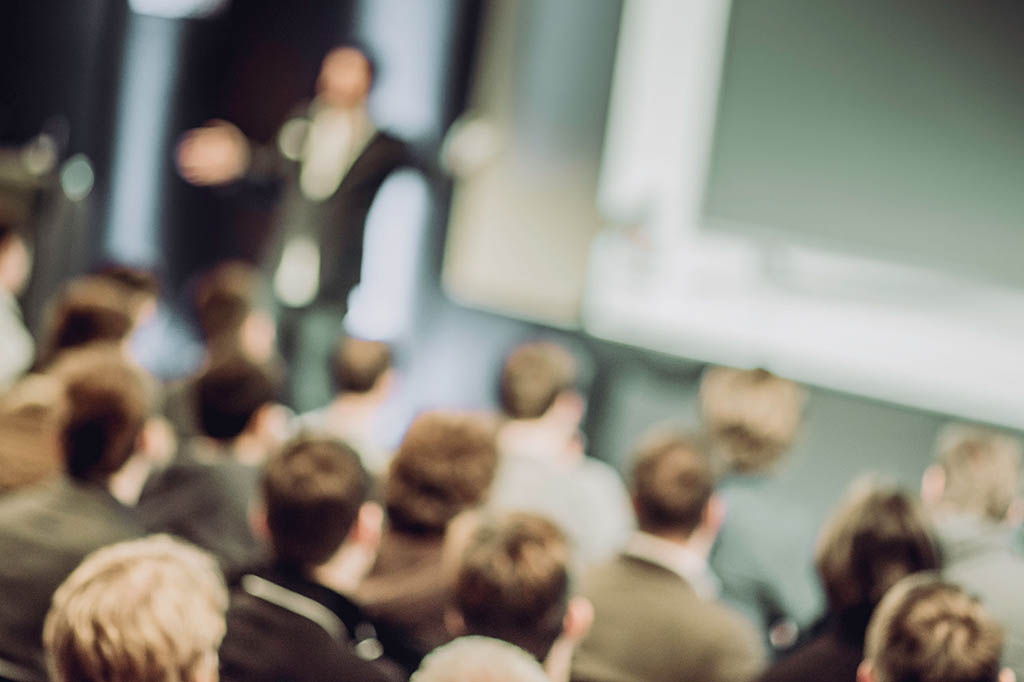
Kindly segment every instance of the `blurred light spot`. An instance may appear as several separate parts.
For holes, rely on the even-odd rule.
[[[228,4],[227,0],[129,0],[130,7],[136,13],[168,18],[207,17],[219,12]]]
[[[21,153],[23,166],[31,175],[40,176],[49,172],[55,167],[57,160],[57,148],[56,141],[49,134],[40,134],[23,148]]]
[[[81,201],[89,195],[93,187],[94,181],[94,174],[93,169],[87,157],[83,154],[76,154],[65,163],[60,174],[60,183],[63,191],[67,198],[73,201]]]

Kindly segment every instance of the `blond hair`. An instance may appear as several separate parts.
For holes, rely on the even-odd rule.
[[[949,424],[941,430],[936,442],[936,456],[946,475],[941,504],[960,512],[966,512],[1001,522],[1013,501],[1017,497],[1022,454],[1021,443],[1016,439],[1001,432],[965,424]]]
[[[87,557],[56,591],[44,628],[44,642],[51,679],[57,682],[192,682],[203,669],[216,671],[216,652],[225,633],[225,613],[229,596],[215,559],[201,550],[164,534],[120,543],[99,550]]]
[[[504,641],[480,636],[466,636],[457,639],[435,650],[424,659],[420,667],[413,675],[410,682],[548,682],[543,669],[534,657],[518,647]]]

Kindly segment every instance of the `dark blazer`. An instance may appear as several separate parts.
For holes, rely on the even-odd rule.
[[[821,633],[810,641],[776,663],[759,678],[759,682],[818,682],[823,679],[832,682],[856,682],[857,670],[863,658],[864,639],[872,608],[865,606],[850,611],[840,616],[831,615],[823,625]]]
[[[227,682],[381,682],[405,679],[419,664],[419,657],[410,653],[403,643],[373,623],[355,603],[340,594],[310,580],[297,570],[281,566],[272,566],[243,577],[240,585],[233,590],[227,617],[227,633],[220,650],[221,679]],[[326,608],[327,616],[319,622],[259,596],[260,590],[246,590],[246,581],[252,574],[290,592],[305,597]],[[357,642],[370,638],[371,652],[379,642],[382,655],[371,661],[357,654]],[[322,621],[328,626],[337,625],[339,631],[332,634]],[[361,651],[368,651],[364,642]]]
[[[683,578],[664,567],[637,557],[621,555],[611,561],[592,570],[584,581],[583,592],[592,602],[595,612],[593,627],[577,650],[572,669],[572,680],[579,682],[745,682],[759,672],[763,663],[763,652],[754,628],[725,607],[699,597]]]
[[[283,248],[289,235],[308,234],[320,245],[320,265],[319,290],[314,305],[345,307],[349,292],[360,280],[366,222],[367,216],[378,191],[390,174],[399,168],[413,163],[409,147],[398,138],[384,131],[376,131],[347,171],[333,194],[321,201],[308,200],[299,189],[300,162],[283,158],[275,149],[264,148],[254,155],[251,177],[261,186],[274,186],[281,193],[275,229],[265,252],[265,267],[271,280],[280,260]],[[309,117],[312,113],[305,108],[299,112],[299,118]]]
[[[0,498],[0,617],[0,658],[36,673],[41,680],[46,680],[42,648],[42,628],[55,590],[89,553],[110,544],[142,536],[144,532],[129,509],[120,504],[99,484],[80,482],[63,476],[44,484]]]

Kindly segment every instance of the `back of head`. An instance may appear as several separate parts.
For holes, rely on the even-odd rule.
[[[714,479],[708,458],[698,448],[694,440],[682,434],[670,431],[650,433],[638,446],[633,457],[631,489],[640,529],[653,534],[668,534],[689,536],[700,523],[713,491]]]
[[[514,419],[533,419],[543,416],[551,407],[562,392],[573,388],[577,377],[577,364],[571,353],[557,344],[546,342],[538,342],[521,345],[506,358],[501,377],[500,390],[501,404],[507,415]]]
[[[263,490],[272,545],[279,560],[288,564],[303,567],[320,565],[332,557],[347,537],[367,496],[369,480],[356,453],[349,447],[338,441],[324,438],[302,437],[287,444],[267,462],[263,482]]]
[[[258,308],[257,302],[259,295],[260,281],[258,271],[246,263],[233,261],[224,263],[212,269],[201,278],[196,287],[195,298],[196,313],[201,333],[206,344],[212,349],[224,346],[237,346],[242,328],[250,314]]]
[[[68,410],[68,403],[63,384],[53,377],[42,374],[28,374],[0,396],[0,493],[27,486],[58,474],[63,468],[61,438]]]
[[[542,661],[561,632],[568,604],[570,554],[567,540],[558,527],[543,517],[527,513],[512,513],[498,520],[481,525],[471,537],[463,554],[456,581],[455,602],[469,633],[501,639],[521,647]]]
[[[271,370],[250,361],[238,355],[233,355],[219,361],[206,370],[200,377],[197,384],[198,422],[203,433],[216,440],[229,441],[240,435],[250,424],[260,408],[274,401],[278,392],[278,379]]]
[[[93,276],[78,279],[70,282],[58,299],[52,311],[48,331],[43,345],[42,360],[49,363],[62,351],[82,347],[94,343],[121,343],[127,338],[133,327],[133,308],[131,298],[126,290],[119,284],[105,278]]]
[[[132,318],[137,320],[148,305],[155,304],[160,292],[160,285],[156,276],[148,270],[123,264],[109,264],[97,271],[97,276],[105,279],[121,287],[128,298]]]
[[[944,583],[933,577],[912,576],[901,581],[884,597],[871,620],[866,641],[865,658],[873,671],[875,682],[996,682],[999,676],[1004,634],[999,625],[987,614],[978,601],[957,586]]]
[[[436,649],[425,658],[419,668],[413,675],[410,682],[549,682],[544,670],[535,658],[521,649],[505,641],[479,636],[465,636]]]
[[[480,416],[455,412],[435,411],[422,414],[413,421],[391,463],[384,489],[385,504],[391,527],[404,533],[442,535],[448,522],[458,514],[481,503],[487,494],[494,477],[497,466],[497,453],[493,426]]]
[[[191,682],[201,679],[216,679],[217,649],[225,631],[224,613],[227,606],[227,591],[214,559],[194,547],[164,535],[111,545],[88,556],[56,592],[45,624],[44,638],[51,678],[56,682]]]
[[[1018,494],[1022,450],[1020,442],[1011,436],[992,430],[961,424],[952,424],[942,430],[937,440],[936,455],[945,475],[945,481],[941,502],[942,506],[951,510],[997,521],[1004,519],[1011,504]]]
[[[704,372],[700,387],[699,397],[702,422],[716,454],[724,459],[726,467],[741,472],[761,472],[770,469],[789,448],[796,437],[801,424],[806,397],[804,390],[798,385],[762,369],[744,370],[716,366]]]
[[[133,453],[137,438],[150,411],[152,396],[144,374],[126,360],[116,347],[97,345],[63,353],[48,373],[65,385],[68,408],[61,437],[67,471],[72,476],[79,479],[105,481],[122,467]]]
[[[816,566],[823,583],[833,613],[844,613],[858,608],[866,618],[889,588],[904,577],[913,573],[938,569],[941,565],[938,552],[931,538],[929,525],[917,501],[902,490],[865,481],[855,482],[845,500],[841,503],[824,526],[815,554]]]
[[[337,392],[342,393],[366,393],[372,390],[380,379],[391,366],[391,352],[387,343],[359,339],[348,337],[339,342],[331,359],[331,370]]]

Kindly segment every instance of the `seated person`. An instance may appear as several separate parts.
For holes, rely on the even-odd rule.
[[[855,682],[858,666],[863,657],[864,637],[871,614],[887,590],[900,579],[915,572],[938,570],[939,554],[931,539],[930,526],[915,500],[900,490],[861,481],[855,483],[848,497],[833,514],[822,530],[815,556],[818,572],[828,598],[829,610],[821,634],[776,664],[760,678],[762,682],[815,682],[824,678],[835,682]]]
[[[566,536],[550,521],[540,516],[524,512],[511,512],[477,524],[466,538],[457,569],[454,604],[445,615],[452,635],[478,635],[502,640],[523,649],[544,665],[551,680],[568,680],[569,666],[575,648],[590,626],[593,612],[587,599],[570,596],[571,556]]]
[[[339,341],[332,355],[330,369],[336,393],[331,402],[323,408],[304,414],[299,421],[299,426],[331,434],[352,446],[359,453],[365,468],[375,477],[384,477],[392,452],[380,442],[380,418],[383,407],[393,393],[394,377],[389,346],[385,343],[348,337]]]
[[[279,382],[266,370],[239,356],[210,367],[198,381],[198,421],[204,435],[192,439],[184,445],[176,460],[146,483],[138,503],[139,517],[151,532],[167,532],[188,540],[214,554],[229,577],[265,556],[265,544],[253,535],[249,521],[250,508],[256,497],[263,464],[286,428],[286,420],[275,403]]]
[[[721,520],[721,508],[713,496],[713,477],[710,462],[690,438],[671,432],[656,432],[643,440],[633,457],[632,492],[639,528],[621,555],[591,570],[584,580],[583,592],[594,604],[594,625],[576,653],[572,678],[580,682],[615,682],[638,679],[650,682],[689,679],[705,682],[744,682],[759,673],[764,661],[764,651],[755,630],[737,614],[709,599],[707,556]]]
[[[234,590],[228,616],[228,633],[221,650],[223,680],[253,682],[287,680],[294,682],[348,679],[366,681],[404,679],[420,659],[374,624],[350,597],[374,561],[380,538],[382,514],[378,505],[366,502],[369,480],[353,450],[338,441],[302,436],[288,444],[268,462],[263,478],[264,524],[272,549],[273,559],[263,567],[242,577],[239,587]],[[407,668],[398,668],[391,656]]]
[[[106,545],[139,536],[144,532],[133,512],[111,494],[118,476],[133,459],[149,408],[149,399],[141,372],[128,363],[118,349],[95,347],[65,353],[48,373],[63,384],[67,399],[67,413],[60,435],[64,474],[47,482],[0,497],[0,592],[4,601],[0,614],[0,675],[18,680],[45,680],[42,646],[42,625],[54,591],[87,554]]]
[[[576,361],[568,351],[557,344],[541,342],[521,345],[508,356],[501,374],[500,398],[507,419],[498,433],[500,463],[489,505],[496,509],[532,511],[552,519],[567,533],[574,546],[574,558],[584,565],[608,558],[620,549],[635,525],[628,495],[619,474],[605,462],[584,455],[579,429],[585,408],[584,397],[576,390],[577,372]]]
[[[516,646],[500,640],[477,636],[464,636],[438,648],[424,659],[423,663],[413,676],[410,682],[551,682],[544,670],[534,657]]]
[[[87,276],[70,281],[58,296],[50,313],[36,366],[45,367],[63,351],[96,343],[117,344],[125,356],[129,357],[128,343],[136,321],[133,315],[135,308],[131,293],[118,283],[105,277]]]
[[[45,650],[52,682],[174,681],[179,682],[217,682],[217,649],[225,632],[224,614],[228,601],[223,579],[212,557],[189,545],[165,536],[157,536],[115,544],[89,555],[56,591],[44,629]]]
[[[0,219],[0,346],[4,351],[0,356],[0,391],[6,389],[31,366],[35,351],[33,338],[25,326],[17,299],[27,284],[31,267],[31,259],[25,240],[13,225]]]
[[[721,367],[707,369],[700,383],[699,402],[702,424],[714,465],[721,474],[718,490],[726,504],[726,515],[708,561],[721,582],[721,599],[750,618],[775,653],[787,650],[808,632],[824,611],[824,598],[814,571],[813,556],[818,520],[809,516],[787,488],[776,484],[776,476],[802,425],[806,393],[798,384],[760,369],[746,370]]]
[[[453,412],[435,411],[419,415],[412,423],[391,463],[383,488],[387,519],[379,554],[369,575],[360,587],[357,598],[377,620],[397,630],[424,654],[449,640],[443,614],[451,599],[452,577],[443,567],[445,535],[449,522],[461,512],[479,506],[486,497],[498,462],[492,427],[480,416]]]
[[[864,660],[858,671],[858,682],[1014,682],[1012,670],[1000,667],[1004,636],[1000,627],[976,600],[958,586],[942,582],[933,576],[910,576],[894,586],[882,600],[871,619],[867,633]]]
[[[953,423],[939,433],[936,449],[936,463],[928,468],[922,480],[922,497],[932,513],[943,558],[943,574],[946,579],[961,585],[981,600],[984,607],[1005,629],[1004,664],[1013,670],[1018,679],[1024,680],[1024,595],[1016,587],[1016,582],[1024,572],[1024,559],[1016,537],[1024,509],[1020,495],[1022,449],[1019,441],[1007,434],[974,426]]]

